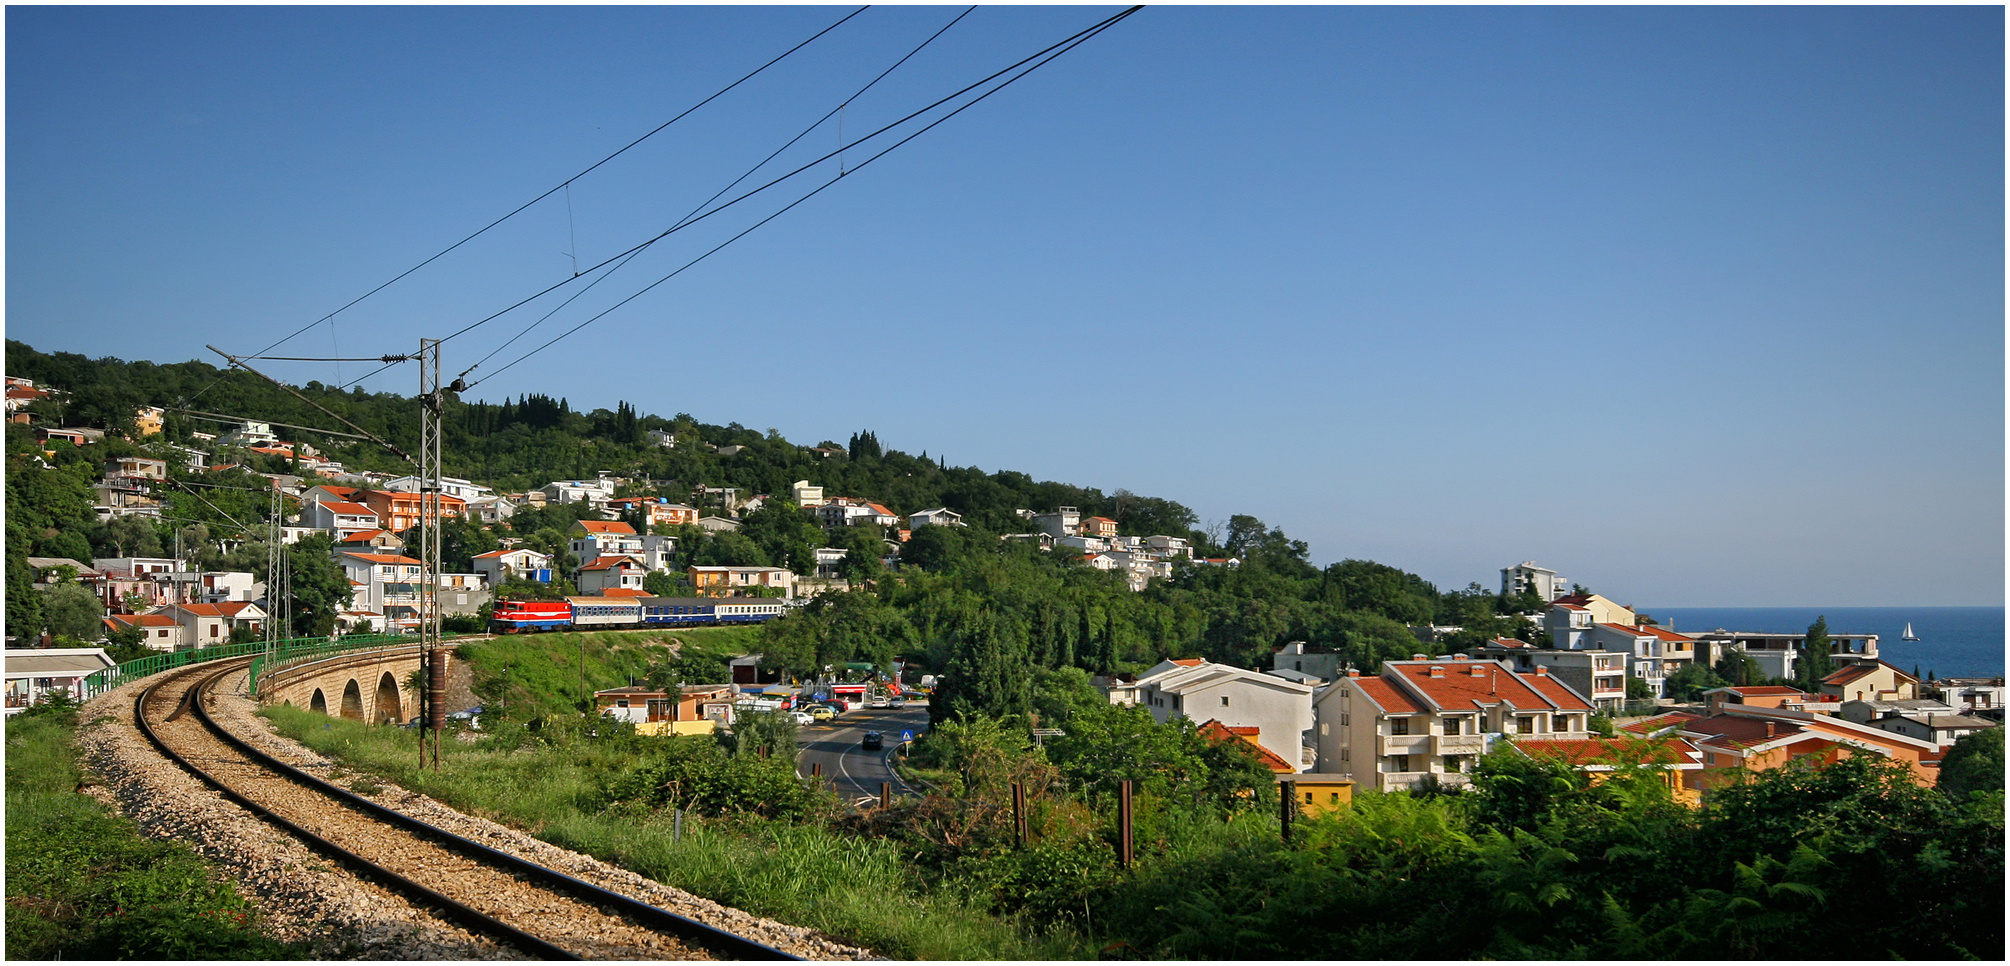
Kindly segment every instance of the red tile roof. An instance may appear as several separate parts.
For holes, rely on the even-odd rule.
[[[223,616],[235,618],[246,609],[255,606],[255,602],[247,601],[232,601],[215,605]]]
[[[1645,735],[1672,725],[1679,726],[1702,719],[1701,715],[1679,711],[1671,711],[1649,717],[1620,726],[1622,730]]]
[[[1897,677],[1917,683],[1917,678],[1881,660],[1873,660],[1840,669],[1821,679],[1823,684],[1844,685],[1861,679],[1881,669],[1887,669],[1893,672]]]
[[[1197,729],[1200,735],[1216,741],[1240,741],[1255,754],[1258,759],[1273,772],[1282,774],[1295,773],[1298,769],[1280,756],[1259,744],[1260,729],[1252,726],[1224,726],[1217,720],[1211,719]]]
[[[606,555],[597,557],[590,563],[580,568],[581,571],[597,571],[613,569],[618,566],[626,566],[639,568],[643,565],[634,558],[626,555]]]
[[[148,627],[170,627],[179,626],[177,621],[163,614],[109,615],[105,620],[116,621],[133,626]]]
[[[1802,728],[1792,722],[1727,715],[1715,715],[1687,723],[1683,727],[1684,731],[1708,736],[1698,743],[1736,749],[1741,749],[1805,733]],[[1773,730],[1768,732],[1769,724]]]
[[[1195,658],[1190,659],[1170,659],[1172,663],[1187,667],[1195,667],[1207,662],[1203,659]]]
[[[227,616],[217,605],[191,603],[172,605],[172,609],[176,609],[193,615],[205,617],[222,617]]]
[[[1797,695],[1806,693],[1796,688],[1785,686],[1734,686],[1720,689],[1747,696]]]
[[[589,533],[600,534],[635,534],[636,532],[628,523],[620,521],[606,521],[582,520],[577,524]]]
[[[339,514],[377,516],[376,511],[365,505],[351,502],[335,501],[320,501],[320,505],[326,508],[330,512]]]
[[[1435,662],[1391,662],[1387,667],[1411,689],[1427,696],[1441,708],[1453,711],[1473,711],[1505,701],[1524,711],[1555,706],[1569,710],[1591,710],[1591,706],[1553,678],[1531,674],[1519,675],[1492,661],[1439,661]],[[1432,677],[1429,672],[1432,667],[1444,668],[1443,677]]]
[[[401,564],[416,566],[422,565],[421,561],[401,555],[380,554],[357,552],[344,552],[344,556],[351,557],[374,563]]]
[[[629,588],[606,588],[600,591],[600,596],[607,597],[644,597],[653,596],[649,591],[645,590]]]
[[[1356,679],[1351,678],[1347,680],[1360,688],[1364,696],[1369,697],[1387,713],[1418,713],[1427,710],[1424,705],[1414,700],[1411,696],[1378,677],[1363,677]]]
[[[337,541],[338,544],[365,543],[381,536],[392,535],[388,530],[377,529],[361,530]]]
[[[1653,740],[1627,736],[1611,739],[1596,738],[1581,740],[1555,739],[1515,739],[1513,746],[1530,757],[1548,757],[1559,758],[1574,766],[1599,765],[1615,765],[1630,761],[1645,764],[1678,765],[1695,763],[1696,752],[1692,743],[1680,738]]]

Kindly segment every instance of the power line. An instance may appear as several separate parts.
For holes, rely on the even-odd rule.
[[[343,312],[506,221],[624,153],[707,104],[756,76],[868,9],[868,4],[855,10],[730,84],[717,91],[619,149],[476,231],[321,317],[267,346],[248,358],[257,358],[324,322],[330,321]],[[181,402],[186,406],[222,381],[221,377]]]
[[[673,231],[689,223],[710,204],[743,182],[838,113],[848,104],[861,96],[932,43],[975,9],[974,5],[967,8],[831,110],[691,210],[672,227]],[[619,262],[506,341],[499,345],[459,374],[463,377],[469,375],[486,362],[626,266],[653,244],[656,238],[621,255]],[[574,254],[574,278],[581,276]],[[601,266],[597,265],[587,271],[596,270]]]
[[[589,268],[588,273],[640,252],[671,234],[711,217],[799,175],[831,159],[847,148],[864,144],[918,117],[1030,63],[1030,67],[1001,83],[997,87],[922,129],[927,130],[987,97],[1062,54],[1067,52],[1143,8],[1139,5],[1127,9],[978,80],[866,135],[821,156],[759,187],[744,193],[695,217],[688,217],[657,235]],[[569,278],[540,290],[488,316],[471,323],[444,337],[441,342],[448,341],[517,309],[572,282]],[[790,208],[834,183],[835,179],[821,185],[783,209]],[[861,167],[887,152],[882,151],[857,167]],[[910,135],[893,146],[904,144],[915,135]],[[648,287],[652,288],[666,280],[667,276]],[[716,252],[717,247],[699,259]],[[761,224],[775,217],[771,214]],[[743,236],[743,232],[727,242]]]
[[[1143,5],[1137,5],[1111,17],[1013,65],[988,77],[986,82],[1044,55],[1046,56],[963,105],[869,157],[850,171],[854,173],[896,149],[970,108],[1062,55],[1071,51],[1141,9]],[[475,383],[465,387],[470,388],[497,375],[630,302],[702,261],[784,213],[803,203],[844,178],[847,173],[842,172],[783,207],[633,294],[583,321],[543,344],[506,364]],[[915,116],[911,115],[853,143],[862,143]],[[985,82],[980,81],[922,111],[928,110]],[[454,333],[457,335],[489,320],[485,319]],[[783,177],[792,177],[804,168]],[[727,206],[722,206],[705,216],[721,210]],[[778,179],[757,192],[782,180]],[[750,196],[751,192],[732,203]],[[826,155],[822,160],[826,160],[832,155]]]

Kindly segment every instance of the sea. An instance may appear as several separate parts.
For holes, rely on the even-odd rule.
[[[1939,677],[2004,676],[2006,660],[2005,607],[1999,606],[1887,607],[1761,607],[1757,608],[1649,607],[1635,608],[1676,631],[1687,633],[1720,629],[1776,633],[1802,633],[1820,616],[1826,616],[1830,633],[1873,633],[1879,635],[1880,658],[1901,670]],[[1900,640],[1908,621],[1919,641]]]

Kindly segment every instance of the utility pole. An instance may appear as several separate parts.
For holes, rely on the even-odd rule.
[[[441,565],[441,471],[444,394],[440,384],[440,339],[421,339],[418,356],[420,377],[421,431],[419,451],[421,575],[419,593],[419,615],[421,652],[426,670],[425,726],[431,733],[433,769],[438,770],[440,734],[445,725],[445,699],[446,655],[441,645],[437,587]],[[421,731],[420,762],[425,763],[426,733]]]

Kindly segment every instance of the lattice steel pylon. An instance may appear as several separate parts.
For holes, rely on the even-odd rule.
[[[289,636],[291,625],[290,557],[285,542],[284,511],[286,498],[276,485],[271,494],[265,600],[267,607],[263,634],[268,668],[276,656],[278,643]]]
[[[421,339],[418,357],[420,374],[421,432],[418,459],[421,502],[419,515],[421,578],[419,592],[419,624],[421,649],[425,668],[424,725],[420,742],[420,764],[426,764],[426,738],[430,732],[433,769],[438,770],[440,734],[445,725],[445,653],[442,646],[438,604],[438,589],[442,544],[441,460],[442,456],[444,393],[441,386],[440,339]]]

